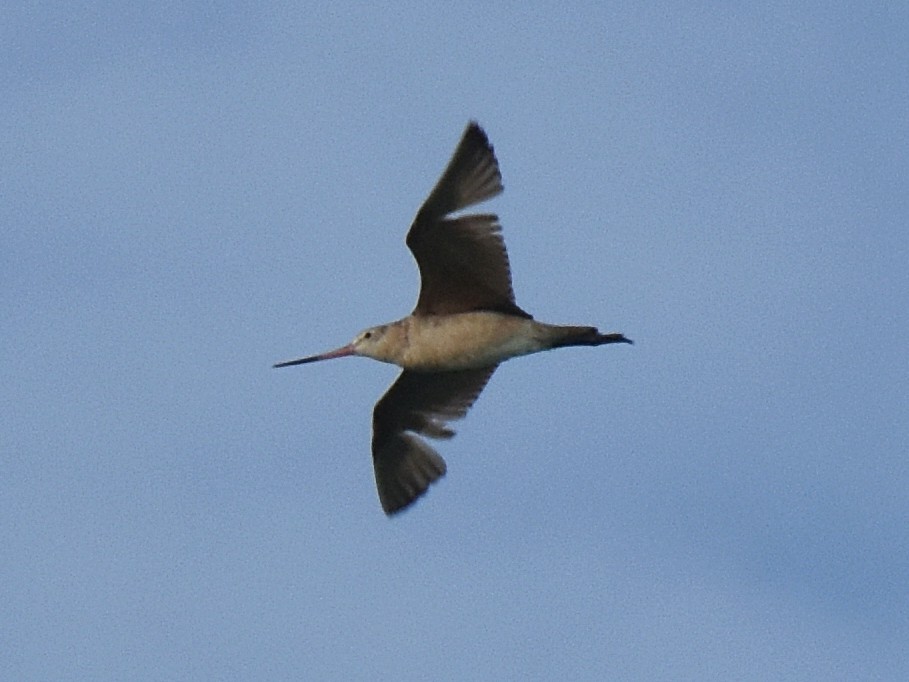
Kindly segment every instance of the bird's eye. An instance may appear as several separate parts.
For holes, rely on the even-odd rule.
[[[370,339],[372,336],[372,332],[370,331],[368,331],[364,333],[363,338],[366,339]]]

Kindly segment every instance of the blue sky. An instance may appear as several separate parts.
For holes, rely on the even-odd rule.
[[[0,27],[0,305],[3,420],[0,426],[0,676],[4,679],[786,679],[907,679],[909,671],[909,370],[905,351],[909,324],[909,11],[856,4],[648,5],[518,7],[480,2],[442,9],[400,4],[380,10],[267,3],[82,3],[79,9],[13,2]],[[403,242],[407,227],[471,117],[484,125],[500,159],[506,193],[486,206],[502,217],[519,304],[540,319],[625,332],[636,346],[572,349],[513,360],[500,369],[452,441],[440,445],[450,471],[410,512],[388,520],[378,506],[369,451],[371,409],[396,375],[395,368],[359,358],[277,371],[271,362],[340,345],[364,327],[407,315],[416,301],[418,273]]]

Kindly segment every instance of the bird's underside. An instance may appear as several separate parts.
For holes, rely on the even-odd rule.
[[[420,271],[421,287],[416,306],[408,318],[362,331],[351,343],[333,351],[276,364],[281,367],[352,355],[362,355],[401,366],[404,370],[376,405],[373,414],[372,450],[378,495],[385,513],[392,515],[408,507],[447,471],[445,462],[424,438],[448,439],[455,435],[448,422],[465,417],[499,364],[508,358],[558,347],[578,345],[592,346],[629,341],[620,334],[603,334],[593,327],[548,325],[537,321],[515,303],[508,257],[496,214],[465,214],[460,211],[502,193],[501,175],[493,149],[479,124],[469,123],[447,167],[416,215],[406,239]]]
[[[497,159],[484,131],[473,121],[467,127],[445,171],[418,212],[405,240],[420,268],[421,290],[412,315],[416,317],[439,316],[482,310],[494,311],[527,318],[531,317],[515,304],[508,259],[497,216],[488,213],[448,217],[453,213],[496,196],[503,190]],[[447,471],[444,459],[421,437],[450,438],[455,434],[446,422],[464,417],[486,384],[497,366],[483,368],[437,372],[404,371],[374,407],[372,451],[378,495],[384,511],[391,515],[409,506]]]
[[[561,345],[597,345],[614,342],[616,335],[602,335],[593,327],[559,327],[538,323],[515,303],[508,257],[496,214],[453,214],[497,195],[503,190],[497,159],[484,131],[473,121],[467,127],[444,173],[418,212],[405,240],[418,264],[421,277],[421,291],[410,321],[400,322],[425,329],[435,329],[443,316],[464,330],[463,320],[493,320],[488,324],[470,332],[471,338],[457,343],[464,350],[481,336],[487,348],[499,344],[499,354],[491,348],[488,366],[450,371],[414,371],[406,368],[374,408],[372,449],[378,493],[385,513],[393,514],[409,506],[446,472],[446,463],[422,437],[450,438],[455,434],[446,422],[464,417],[496,369],[498,360]],[[423,356],[427,347],[444,345],[444,341],[424,344]],[[458,333],[446,330],[443,335],[450,339]],[[497,314],[484,316],[464,315],[478,312]]]

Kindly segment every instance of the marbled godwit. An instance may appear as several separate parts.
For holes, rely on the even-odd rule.
[[[416,307],[407,318],[361,331],[350,344],[326,353],[278,363],[276,368],[353,355],[364,356],[403,367],[403,372],[374,407],[372,450],[378,496],[386,514],[391,515],[409,506],[446,472],[446,461],[420,437],[449,438],[455,434],[445,422],[464,417],[500,363],[510,358],[564,346],[592,346],[631,341],[619,333],[600,333],[595,327],[542,324],[516,305],[507,254],[496,214],[450,215],[495,196],[503,190],[497,159],[484,131],[471,121],[442,176],[419,211],[405,239],[419,266],[421,287]]]

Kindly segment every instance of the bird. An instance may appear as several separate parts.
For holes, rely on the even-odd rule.
[[[504,191],[498,161],[487,135],[476,121],[470,121],[441,177],[419,209],[405,239],[417,264],[421,281],[417,304],[409,317],[363,330],[349,343],[331,351],[276,363],[273,367],[285,367],[350,356],[362,356],[399,366],[403,370],[373,409],[371,450],[379,502],[389,517],[409,507],[446,473],[447,463],[424,438],[448,439],[456,435],[448,422],[464,418],[501,362],[511,358],[567,346],[595,346],[633,342],[621,333],[602,333],[595,327],[540,323],[516,304],[509,262],[497,214],[461,212]]]

